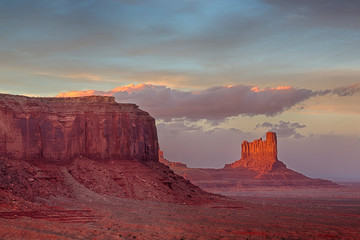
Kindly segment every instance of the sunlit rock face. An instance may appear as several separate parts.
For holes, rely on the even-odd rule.
[[[0,156],[30,161],[42,161],[60,163],[66,163],[79,156],[100,160],[121,160],[158,161],[158,142],[155,121],[147,112],[140,110],[136,104],[118,104],[113,97],[99,96],[68,98],[38,98],[0,94]]]
[[[244,141],[241,145],[241,159],[229,165],[233,168],[241,167],[245,167],[251,170],[260,171],[258,172],[263,172],[271,170],[276,167],[286,167],[283,163],[278,160],[277,155],[277,137],[275,132],[266,132],[266,140],[262,140],[262,138],[255,140],[251,142]]]
[[[253,188],[292,187],[304,187],[308,188],[327,187],[338,187],[338,185],[330,181],[321,179],[313,179],[287,168],[284,163],[278,160],[277,155],[277,140],[276,133],[272,132],[266,132],[266,140],[258,139],[251,142],[244,141],[241,146],[241,159],[231,164],[226,164],[224,168],[220,169],[212,169],[188,168],[185,164],[179,163],[174,163],[164,159],[162,152],[160,162],[170,167],[176,173],[189,180],[196,185],[207,191],[227,195],[236,195],[245,189]]]

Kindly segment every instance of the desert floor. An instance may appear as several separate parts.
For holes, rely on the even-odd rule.
[[[0,239],[360,239],[360,183],[341,183],[346,187],[331,189],[250,189],[239,193],[236,197],[215,203],[202,205],[190,205],[173,204],[100,196],[89,198],[70,199],[61,197],[46,199],[39,199],[37,204],[26,207],[7,209],[0,203]]]

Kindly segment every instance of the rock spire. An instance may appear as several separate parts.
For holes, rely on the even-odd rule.
[[[266,132],[266,140],[262,140],[262,138],[255,140],[252,142],[243,141],[241,145],[241,159],[231,164],[231,168],[244,167],[253,170],[260,171],[260,172],[264,171],[268,171],[272,169],[276,166],[283,165],[283,162],[278,161],[277,154],[277,137],[275,132]]]

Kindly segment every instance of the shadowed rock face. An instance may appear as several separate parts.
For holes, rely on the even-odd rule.
[[[229,165],[233,168],[241,167],[245,167],[249,169],[261,172],[268,171],[276,167],[286,167],[283,163],[278,160],[277,155],[277,138],[275,132],[266,132],[266,140],[262,140],[262,138],[255,140],[251,142],[244,141],[241,145],[242,150],[241,153],[241,159]]]
[[[120,160],[158,161],[158,142],[155,121],[148,113],[141,110],[134,104],[122,104],[116,103],[114,97],[97,96],[74,98],[38,98],[0,94],[0,156],[29,161],[42,161],[58,163],[65,163],[79,156],[85,157],[90,159],[105,160],[111,159]]]

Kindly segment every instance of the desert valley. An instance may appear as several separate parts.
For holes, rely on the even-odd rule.
[[[274,239],[279,240],[360,240],[360,48],[359,43],[360,1],[354,0],[176,0],[0,0],[0,240],[76,239],[206,240]]]
[[[360,185],[355,183],[336,183],[326,180],[310,178],[289,169],[277,157],[277,138],[275,132],[268,132],[265,140],[259,139],[252,142],[243,141],[241,159],[221,169],[201,169],[189,168],[184,164],[167,161],[159,149],[155,120],[148,113],[141,110],[134,104],[118,104],[113,97],[96,96],[69,98],[39,98],[0,94],[0,239],[360,239]]]

